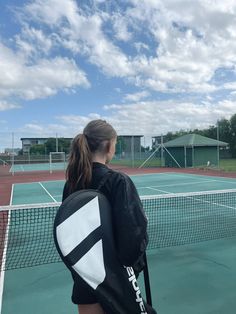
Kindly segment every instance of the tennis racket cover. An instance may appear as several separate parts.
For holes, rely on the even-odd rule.
[[[99,302],[106,313],[113,314],[144,314],[148,313],[144,302],[132,267],[124,267],[120,262],[115,249],[115,244],[112,226],[112,213],[110,204],[105,196],[97,190],[82,190],[74,193],[64,200],[58,210],[54,223],[54,238],[56,247],[60,255],[62,260],[72,273],[74,278],[85,281],[89,286],[93,288]]]

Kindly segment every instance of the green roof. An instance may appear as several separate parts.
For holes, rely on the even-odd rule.
[[[185,147],[200,146],[226,146],[229,144],[228,143],[220,141],[206,137],[196,134],[188,134],[183,136],[182,136],[175,139],[167,142],[165,143],[164,144],[165,147],[182,147],[187,146]]]

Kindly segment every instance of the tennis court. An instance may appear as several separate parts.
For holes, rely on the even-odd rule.
[[[15,164],[11,166],[9,171],[12,173],[18,172],[22,172],[41,171],[50,171],[65,170],[66,168],[66,162],[56,162],[52,163],[46,162],[44,163],[35,163]]]
[[[150,241],[148,253],[148,259],[153,302],[159,313],[172,314],[231,314],[235,313],[236,302],[234,293],[236,286],[235,246],[236,234],[236,179],[174,173],[160,173],[155,174],[131,176],[140,194],[149,219],[149,231]],[[25,184],[17,184],[13,186],[11,204],[20,207],[28,204],[29,209],[25,209],[11,211],[10,223],[8,223],[8,249],[5,253],[7,259],[1,262],[8,271],[1,273],[2,299],[2,314],[21,313],[49,314],[54,313],[76,313],[76,307],[70,303],[71,285],[70,276],[62,263],[57,263],[59,257],[54,254],[54,248],[53,243],[49,243],[47,231],[50,230],[53,217],[61,197],[64,181],[48,181]],[[142,275],[140,276],[140,285],[145,297]],[[46,206],[41,207],[41,203],[51,203]],[[35,209],[30,209],[30,204],[34,204]],[[46,232],[42,232],[42,226]]]

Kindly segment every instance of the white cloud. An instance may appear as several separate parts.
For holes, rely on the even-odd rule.
[[[15,37],[16,45],[21,53],[25,56],[32,56],[39,57],[41,52],[42,54],[48,55],[53,45],[53,41],[56,41],[57,36],[53,34],[51,34],[48,36],[45,35],[42,30],[27,26],[26,24],[22,29],[20,34],[17,34]]]
[[[53,0],[36,0],[36,1],[25,6],[22,14],[26,20],[35,20],[48,26],[55,35],[56,32],[58,37],[57,39],[65,48],[69,49],[73,52],[87,55],[91,63],[99,67],[106,75],[123,77],[132,73],[128,59],[126,55],[106,37],[102,29],[103,18],[104,14],[99,15],[98,13],[88,15],[87,12],[82,12],[77,5],[75,1],[71,0],[61,0],[60,2]],[[128,33],[124,28],[117,36],[123,37],[123,40],[128,38]]]
[[[76,19],[76,14],[78,9],[75,1],[71,0],[59,0],[61,1],[53,0],[35,0],[37,1],[30,2],[25,5],[19,9],[21,13],[20,17],[25,21],[25,19],[30,20],[37,21],[41,23],[46,23],[51,26],[57,25],[64,21],[65,23],[65,18],[72,21]]]
[[[127,23],[128,23],[127,19],[123,17],[124,16],[120,13],[118,13],[113,15],[112,20],[113,28],[115,32],[114,36],[119,40],[126,42],[127,41],[131,40],[132,37],[132,33],[128,31],[128,27]]]
[[[133,1],[134,7],[127,13],[132,21],[132,23],[144,25],[147,32],[153,36],[153,42],[157,49],[157,55],[150,58],[145,57],[137,58],[135,63],[139,78],[139,82],[144,86],[162,91],[199,92],[210,92],[215,91],[215,86],[209,81],[214,77],[216,69],[235,65],[235,57],[236,49],[235,38],[236,34],[235,27],[235,16],[236,6],[235,2],[201,1],[190,2],[184,0],[176,2],[169,0],[164,2],[156,0],[154,1]]]
[[[234,1],[227,0],[223,2],[212,0],[200,0],[192,2],[181,0],[174,2],[170,0],[163,1],[159,0],[145,0],[141,1],[130,0],[126,11],[118,3],[114,6],[114,10],[108,14],[104,5],[98,8],[100,0],[89,8],[73,0],[36,0],[21,7],[20,12],[21,21],[26,25],[32,21],[47,26],[47,37],[41,29],[25,26],[20,36],[16,37],[18,46],[27,53],[35,52],[38,46],[41,52],[48,53],[53,46],[61,45],[76,55],[85,56],[91,63],[99,68],[107,76],[124,78],[126,82],[139,86],[162,92],[179,92],[210,93],[216,90],[214,83],[212,83],[216,70],[220,68],[236,66],[235,58],[236,50],[236,38],[235,21],[236,5]],[[120,40],[125,41],[130,48],[136,47],[137,55],[131,55],[118,44]],[[110,23],[113,27],[107,32],[106,23]],[[135,41],[137,37],[140,41]]]
[[[11,103],[0,99],[0,111],[4,111],[13,109],[17,109],[21,108],[21,106],[16,104]],[[2,123],[3,120],[0,121]]]
[[[142,91],[142,92],[135,93],[133,94],[129,94],[125,95],[124,100],[128,102],[130,101],[135,102],[136,102],[142,99],[147,98],[150,94],[150,93],[146,91]]]
[[[153,1],[147,0],[142,1],[132,0],[125,12],[118,3],[110,14],[95,5],[86,9],[73,0],[37,0],[24,6],[21,12],[21,17],[25,24],[32,20],[47,26],[49,31],[49,35],[46,42],[45,51],[49,51],[53,45],[61,45],[75,54],[87,57],[90,63],[94,64],[105,74],[111,77],[121,77],[131,84],[163,92],[178,92],[211,93],[217,89],[212,82],[217,68],[236,66],[235,58],[236,50],[236,40],[235,20],[236,4],[229,0],[222,2],[210,0],[197,0],[189,5],[189,1],[183,0],[176,2],[169,0],[164,1],[157,0]],[[25,32],[29,34],[36,42],[40,43],[45,37],[42,31],[27,27]],[[137,55],[130,55],[118,45],[120,40],[137,49]],[[22,45],[22,49],[30,50],[26,41],[18,40],[18,44]],[[111,23],[113,27],[109,32],[105,31],[107,22]],[[131,42],[134,37],[140,37],[141,41]],[[145,35],[145,42],[141,42]]]
[[[106,2],[99,0],[90,7],[73,0],[35,0],[23,5],[18,10],[21,31],[4,44],[0,42],[0,111],[18,107],[7,100],[16,97],[29,100],[48,97],[62,91],[73,93],[79,87],[86,88],[90,86],[86,73],[77,64],[77,60],[81,60],[85,70],[89,62],[89,75],[95,74],[102,83],[103,77],[101,72],[107,76],[121,78],[124,84],[136,85],[142,92],[132,94],[119,83],[113,89],[120,93],[120,103],[102,106],[108,113],[106,118],[116,126],[119,132],[131,133],[158,134],[185,128],[206,127],[222,116],[228,117],[235,112],[236,103],[229,99],[235,92],[235,81],[224,83],[227,78],[216,74],[218,70],[223,72],[226,68],[233,73],[236,67],[236,31],[235,27],[236,17],[236,1],[199,0],[191,2],[184,0],[173,1],[149,0],[130,0],[127,6],[114,5],[114,11],[109,15],[106,10]],[[62,132],[72,132],[80,130],[91,119],[101,116],[95,113],[87,116],[75,116],[74,114],[60,117]],[[180,100],[156,101],[150,96],[149,90],[166,93],[177,93]],[[204,95],[206,100],[199,104],[187,101],[188,93]],[[41,126],[36,123],[30,123],[24,127],[31,131],[44,132],[45,126]],[[222,92],[228,93],[224,101],[214,101],[214,92]],[[48,127],[54,132],[59,125],[53,124]],[[122,97],[129,104],[122,104]],[[121,90],[125,90],[127,94],[122,96]],[[216,78],[223,80],[221,84]],[[148,97],[153,100],[144,101]],[[94,72],[99,69],[100,73]]]
[[[26,124],[18,130],[15,130],[15,143],[20,143],[19,140],[22,137],[73,137],[77,134],[82,132],[87,123],[94,119],[104,119],[113,125],[119,135],[144,135],[146,138],[146,143],[150,140],[151,136],[163,135],[170,131],[188,130],[197,128],[200,129],[207,128],[211,125],[215,125],[218,119],[224,118],[229,119],[232,115],[236,113],[236,101],[223,101],[213,104],[209,102],[198,104],[191,102],[177,102],[172,100],[170,101],[145,101],[137,103],[104,106],[107,112],[104,116],[96,113],[91,113],[87,115],[77,115],[73,114],[63,115],[55,117],[57,123],[44,124],[36,121],[32,121]],[[9,143],[11,143],[12,133],[9,132],[8,137]]]
[[[113,104],[111,105],[104,105],[103,108],[105,110],[111,110],[116,109],[114,110],[119,109],[123,108],[122,107],[121,105]]]
[[[169,101],[144,101],[142,102],[129,104],[104,106],[106,110],[111,110],[109,115],[102,116],[98,115],[95,117],[105,119],[113,125],[119,134],[139,134],[148,136],[152,136],[164,134],[170,131],[177,131],[181,129],[188,130],[198,128],[200,129],[207,128],[211,125],[216,124],[217,120],[223,118],[229,119],[232,115],[236,113],[236,102],[230,101],[222,101],[213,104],[209,102],[198,104],[190,102],[179,102],[173,100]],[[91,120],[93,116],[65,115],[63,116],[57,117],[63,124],[68,126],[72,133],[81,132],[85,125]]]
[[[225,83],[222,88],[230,90],[236,90],[236,82],[232,82],[228,83]]]
[[[18,96],[24,99],[32,99],[48,97],[55,94],[60,90],[69,90],[78,86],[88,87],[89,83],[84,72],[79,69],[74,61],[67,58],[58,57],[51,59],[39,59],[35,64],[27,64],[27,60],[22,56],[15,53],[5,46],[0,43],[0,97]]]

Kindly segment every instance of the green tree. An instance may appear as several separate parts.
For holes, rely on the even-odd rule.
[[[37,144],[32,146],[31,146],[30,150],[30,154],[35,155],[44,155],[45,153],[45,145],[43,144]]]
[[[116,150],[116,155],[121,156],[123,151],[125,150],[125,146],[124,139],[122,136],[118,136],[117,139],[116,148],[115,152]]]
[[[59,138],[58,141],[58,151],[61,152],[69,153],[71,144],[71,139],[65,138]]]
[[[50,152],[56,152],[56,138],[47,138],[49,139],[45,142],[45,145],[46,149],[48,155],[49,153]]]
[[[230,148],[231,154],[232,152],[232,157],[235,158],[236,158],[236,114],[234,114],[230,119],[230,129],[231,137],[229,142]]]
[[[224,118],[218,121],[219,133],[219,140],[222,141],[229,143],[231,139],[232,135],[231,130],[230,121]]]
[[[58,147],[58,152],[62,152],[69,153],[70,148],[71,144],[71,139],[69,138],[48,138],[48,139],[45,144],[47,154],[49,154],[51,152],[56,152]]]

